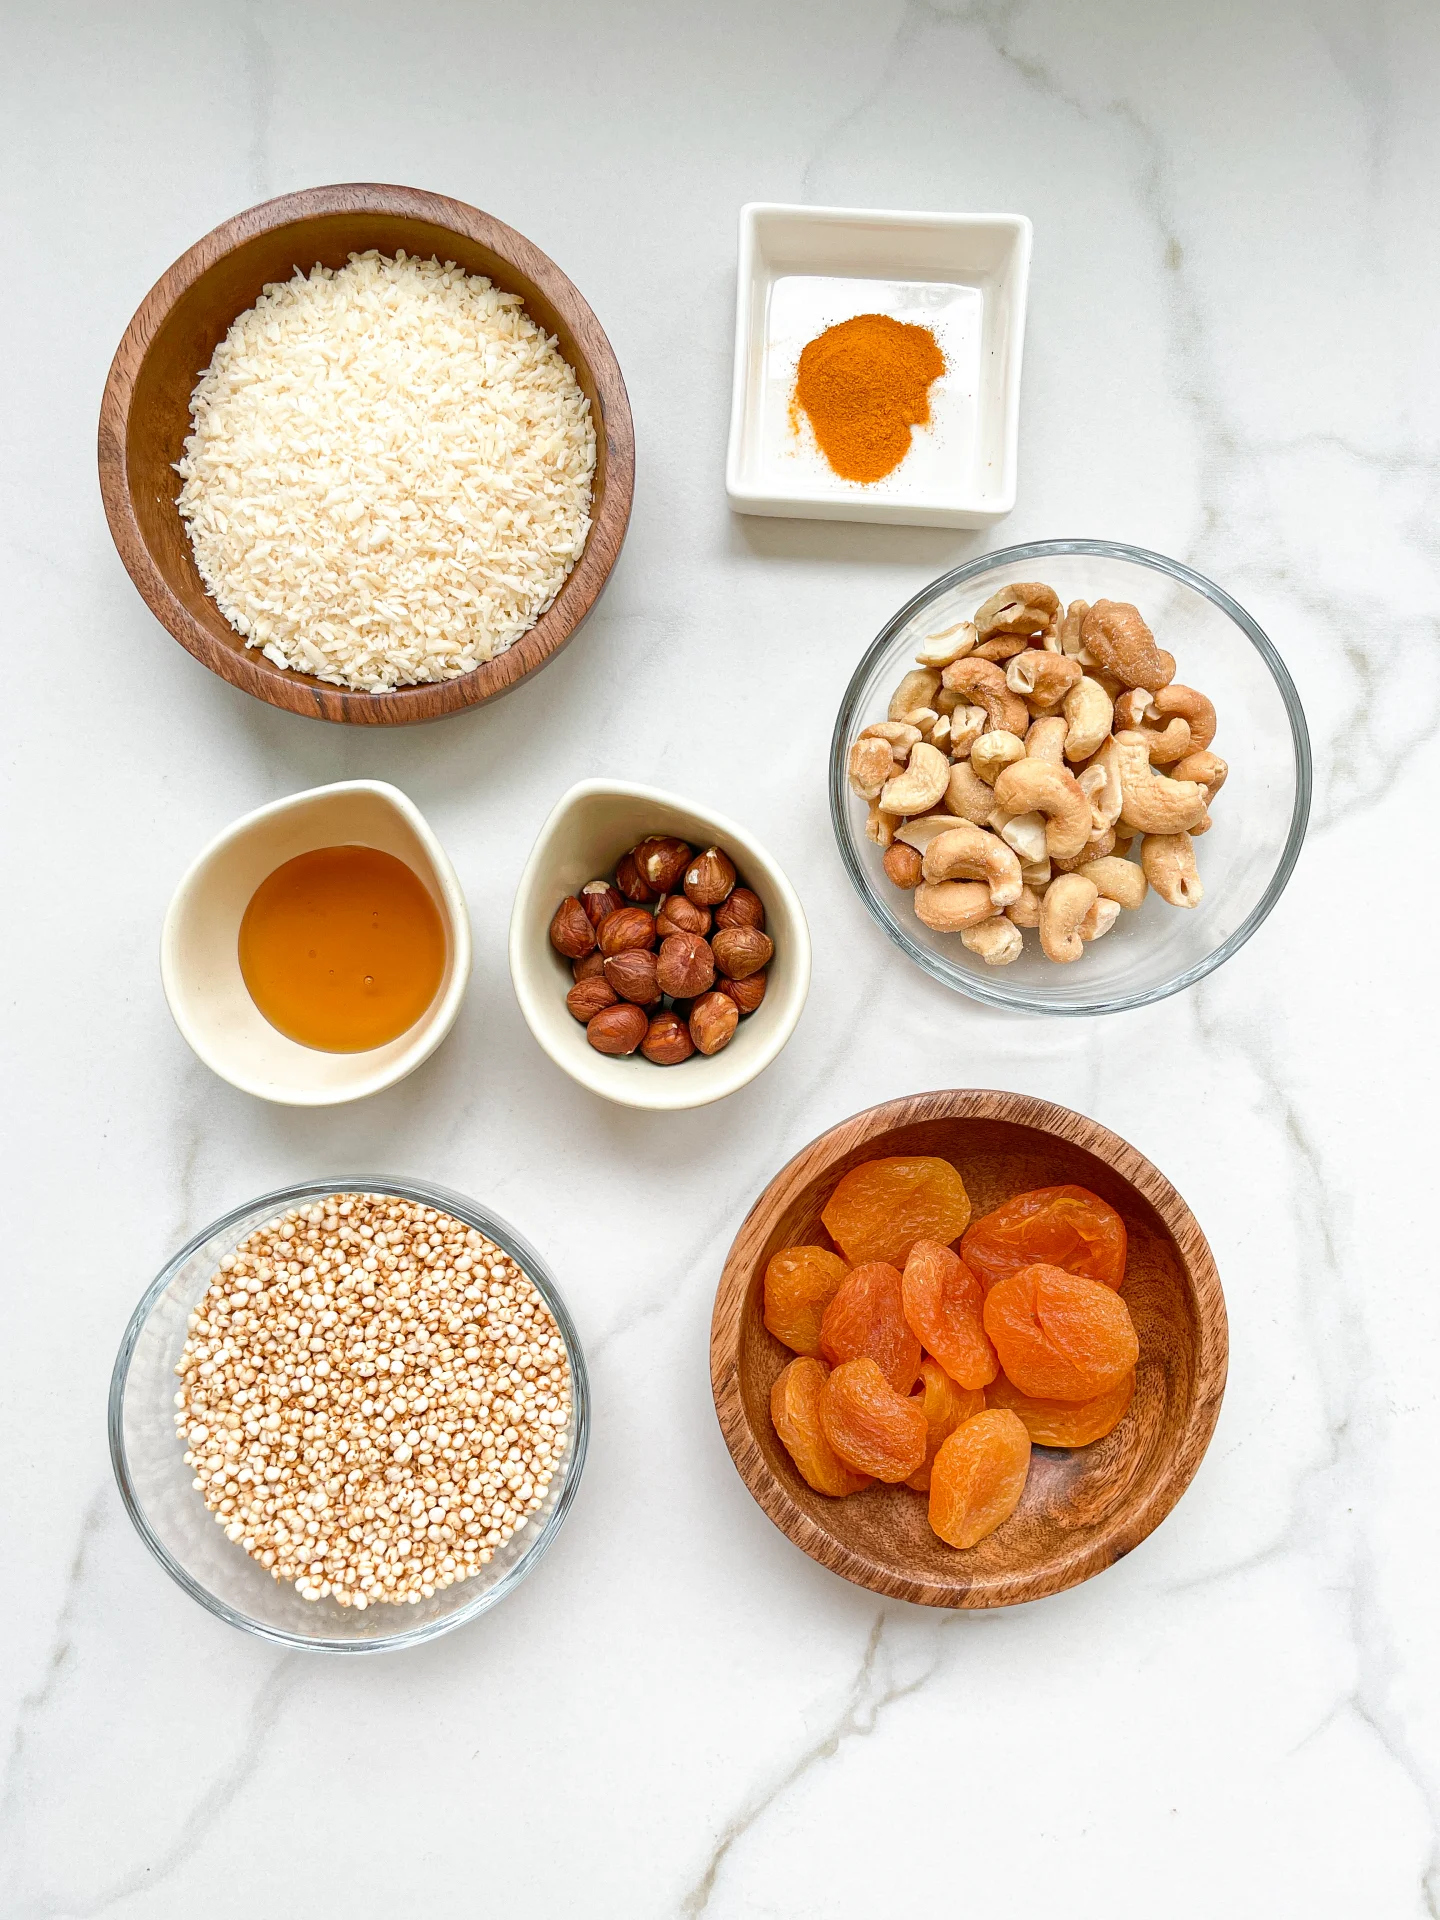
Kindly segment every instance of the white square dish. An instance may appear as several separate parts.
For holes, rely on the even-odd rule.
[[[1019,389],[1032,228],[1025,216],[902,212],[751,203],[741,209],[732,409],[725,484],[731,509],[749,514],[967,527],[992,525],[1012,509],[1016,498]],[[884,479],[864,484],[840,478],[825,461],[803,416],[794,418],[792,396],[800,351],[825,327],[869,311],[930,327],[948,364],[931,391],[931,426],[914,432],[911,452]]]

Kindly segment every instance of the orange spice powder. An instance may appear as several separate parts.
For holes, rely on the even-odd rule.
[[[945,370],[945,360],[930,329],[871,312],[831,326],[807,344],[800,355],[792,408],[803,408],[827,463],[840,478],[871,484],[895,470],[911,447],[911,426],[930,423],[929,387]]]

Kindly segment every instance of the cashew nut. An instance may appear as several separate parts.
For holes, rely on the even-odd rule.
[[[1085,674],[1072,686],[1064,697],[1063,712],[1068,725],[1065,747],[1065,756],[1072,761],[1086,760],[1098,750],[1111,731],[1114,709],[1107,691],[1093,678]]]
[[[897,765],[903,765],[908,759],[911,749],[921,738],[919,728],[900,721],[889,721],[875,724],[862,730],[859,739],[877,738],[885,740],[891,747],[893,758]]]
[[[884,784],[893,772],[894,762],[890,746],[882,739],[861,737],[853,743],[848,756],[847,773],[850,785],[855,792],[868,800],[877,798]]]
[[[1117,761],[1108,746],[1077,776],[1079,785],[1090,801],[1092,816],[1092,831],[1114,826],[1119,817],[1123,797]]]
[[[1141,842],[1141,866],[1150,885],[1160,897],[1173,906],[1191,908],[1198,905],[1203,896],[1203,887],[1197,871],[1192,840],[1187,832],[1146,834]]]
[[[1082,623],[1082,644],[1098,663],[1129,687],[1144,687],[1154,692],[1172,682],[1176,668],[1174,657],[1157,646],[1152,632],[1133,604],[1101,599],[1092,605]]]
[[[994,835],[968,823],[939,836],[931,842],[923,856],[923,878],[931,883],[955,879],[983,879],[989,887],[992,901],[997,908],[1005,908],[1019,898],[1022,886],[1020,862],[1014,851]]]
[[[1031,641],[1029,637],[1018,635],[998,635],[977,645],[972,657],[988,659],[994,662],[1006,661],[1030,649]]]
[[[1008,689],[1003,671],[995,662],[970,656],[956,661],[944,670],[944,685],[965,695],[970,704],[978,704],[986,710],[988,730],[1005,730],[1023,737],[1031,716],[1023,700]]]
[[[952,758],[959,760],[968,757],[976,740],[987,730],[988,720],[984,707],[963,705],[955,708],[951,715],[950,748]]]
[[[1216,713],[1212,701],[1193,688],[1172,682],[1156,693],[1154,703],[1158,715],[1162,718],[1177,716],[1185,720],[1190,729],[1191,751],[1203,751],[1210,746],[1216,732]]]
[[[865,837],[886,851],[894,843],[896,824],[895,819],[883,812],[878,799],[871,799],[865,827]]]
[[[947,756],[923,741],[912,746],[906,768],[887,782],[881,792],[880,803],[885,811],[894,815],[911,816],[925,814],[938,805],[949,784],[951,768]]]
[[[1049,883],[1053,874],[1052,864],[1048,855],[1043,860],[1036,862],[1027,862],[1022,857],[1022,879],[1025,885],[1039,894]]]
[[[1023,937],[1018,926],[1006,917],[1002,916],[961,931],[961,942],[969,950],[975,953],[989,966],[1004,966],[1019,958],[1023,948]]]
[[[1110,855],[1085,864],[1076,871],[1094,883],[1102,897],[1113,901],[1126,910],[1138,910],[1146,895],[1148,884],[1143,868],[1131,861]]]
[[[1046,844],[1049,855],[1068,857],[1082,850],[1091,833],[1091,804],[1072,774],[1045,761],[1023,759],[1006,768],[996,780],[994,791],[997,804],[1013,815],[1035,811],[1047,816]]]
[[[1033,714],[1055,707],[1082,677],[1080,662],[1061,654],[1031,648],[1012,659],[1006,671],[1006,683],[1010,691],[1021,696]]]
[[[1034,867],[1043,862],[1048,868],[1049,860],[1045,837],[1046,819],[1039,811],[1010,816],[1000,809],[991,816],[989,824],[1016,853],[1025,866]]]
[[[965,621],[926,638],[914,657],[919,665],[934,669],[942,669],[954,660],[964,656],[974,648],[977,638],[974,622]]]
[[[1077,930],[1082,941],[1087,943],[1103,937],[1113,927],[1121,911],[1119,903],[1101,896],[1092,905],[1080,923]]]
[[[1061,616],[1061,604],[1053,589],[1043,583],[1014,583],[991,595],[975,613],[975,626],[981,639],[986,640],[997,634],[1037,634],[1058,626]]]
[[[947,880],[932,884],[923,881],[913,895],[917,917],[925,924],[938,932],[958,931],[996,917],[1000,911],[992,901],[989,888],[981,882]]]
[[[1152,764],[1168,765],[1185,757],[1192,748],[1188,723],[1177,715],[1161,731],[1148,728],[1135,729],[1144,736]]]
[[[1018,928],[1039,928],[1042,897],[1029,883],[1023,885],[1019,898],[1006,910],[1006,917]]]
[[[1205,790],[1196,782],[1175,780],[1152,772],[1147,741],[1141,732],[1129,731],[1113,736],[1113,750],[1122,788],[1121,822],[1141,834],[1181,834],[1199,822],[1205,811]]]
[[[1065,743],[1070,725],[1064,716],[1043,716],[1033,721],[1025,736],[1024,742],[1026,757],[1044,760],[1056,765],[1063,765]]]
[[[1083,621],[1089,610],[1089,603],[1080,598],[1071,602],[1066,611],[1059,635],[1061,651],[1072,657],[1080,657],[1084,652],[1082,636]]]
[[[1120,695],[1114,702],[1115,726],[1121,729],[1141,728],[1158,717],[1153,695],[1147,688],[1131,688]]]
[[[950,771],[944,804],[950,813],[978,825],[986,824],[995,806],[994,790],[976,773],[968,760],[955,763]]]
[[[1207,806],[1225,783],[1229,765],[1217,755],[1207,750],[1191,753],[1170,768],[1169,775],[1172,779],[1195,781],[1205,789]]]
[[[900,723],[915,727],[923,739],[929,740],[933,727],[940,716],[935,708],[922,706],[911,710],[900,716]]]
[[[951,749],[951,720],[949,715],[939,714],[935,719],[928,733],[929,743],[948,755]]]
[[[955,815],[941,811],[907,820],[904,825],[897,828],[895,838],[923,854],[933,840],[941,834],[954,830],[956,823]]]
[[[1000,773],[1008,766],[1024,758],[1027,751],[1022,739],[1008,731],[987,731],[975,741],[970,754],[970,764],[981,779],[993,784]]]
[[[913,709],[932,705],[934,696],[941,683],[940,673],[931,667],[912,669],[905,674],[891,697],[887,715],[890,720],[900,720]]]
[[[1066,963],[1078,960],[1083,952],[1083,942],[1078,929],[1099,896],[1095,884],[1077,874],[1060,875],[1048,887],[1041,903],[1039,925],[1042,950],[1050,960]]]
[[[1062,872],[1076,871],[1081,867],[1111,854],[1115,844],[1115,836],[1112,828],[1106,827],[1092,833],[1078,855],[1071,857],[1056,857],[1054,861],[1055,870]]]

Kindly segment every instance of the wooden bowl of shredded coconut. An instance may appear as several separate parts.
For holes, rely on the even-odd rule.
[[[431,719],[498,696],[545,663],[573,635],[601,593],[625,536],[633,492],[633,426],[621,372],[597,318],[563,272],[521,235],[467,204],[408,188],[362,184],[319,188],[267,202],[218,227],[173,265],[146,297],[117,349],[102,401],[98,462],[107,517],[121,558],[153,613],[191,653],[230,682],[276,705],[311,717],[378,725]]]

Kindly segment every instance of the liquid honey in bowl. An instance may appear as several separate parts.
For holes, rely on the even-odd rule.
[[[326,1052],[358,1052],[380,1047],[404,1034],[426,1012],[441,984],[446,960],[446,934],[439,910],[420,878],[402,859],[364,844],[318,848],[289,860],[269,874],[253,894],[241,922],[237,953],[244,983],[258,1010],[273,1027],[301,1045]]]

